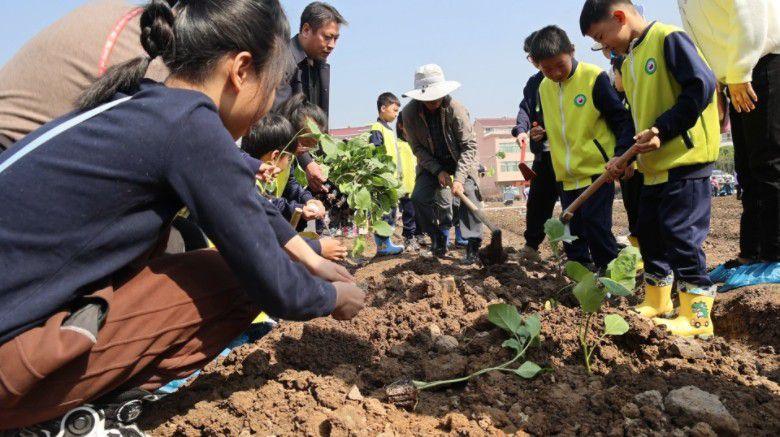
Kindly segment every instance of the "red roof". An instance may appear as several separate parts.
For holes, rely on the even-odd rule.
[[[330,135],[338,138],[351,138],[355,136],[359,135],[370,130],[370,125],[365,126],[357,127],[351,127],[332,129],[328,130]]]
[[[516,123],[515,119],[508,117],[503,117],[499,118],[480,118],[476,119],[475,124],[478,124],[483,127],[514,127]]]

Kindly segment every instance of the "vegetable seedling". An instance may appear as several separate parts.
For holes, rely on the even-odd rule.
[[[419,391],[426,390],[467,381],[480,375],[493,371],[512,373],[524,379],[530,379],[544,371],[539,365],[531,361],[526,361],[518,367],[513,366],[517,361],[524,357],[530,346],[539,344],[539,337],[541,330],[541,323],[539,317],[535,314],[522,318],[516,307],[505,303],[489,305],[488,310],[488,319],[495,325],[506,331],[509,335],[508,339],[503,342],[501,346],[513,350],[514,354],[513,358],[496,366],[485,368],[465,376],[452,379],[428,382],[405,379],[397,382],[387,387],[386,392],[388,400],[399,406],[413,408]]]
[[[328,179],[347,199],[347,204],[353,211],[353,222],[360,228],[367,228],[369,232],[385,237],[392,236],[393,228],[381,218],[390,212],[398,203],[399,198],[402,194],[401,184],[396,177],[396,167],[391,158],[369,142],[370,137],[368,133],[353,138],[346,142],[337,139],[321,131],[314,121],[307,120],[308,133],[301,136],[317,139],[322,150],[314,156]],[[356,240],[351,255],[355,258],[362,256],[366,246],[365,236],[359,235]],[[305,181],[305,175],[301,175],[296,169],[296,179]]]
[[[559,258],[561,254],[561,243],[570,243],[578,239],[576,236],[571,235],[569,228],[560,220],[555,218],[551,218],[546,221],[544,225],[544,231],[547,237],[554,257]]]
[[[579,325],[579,339],[583,353],[585,366],[588,374],[592,373],[591,364],[591,356],[606,336],[617,336],[625,334],[629,329],[629,325],[624,318],[616,314],[610,314],[604,317],[604,330],[595,343],[588,343],[588,335],[592,327],[593,318],[600,310],[608,295],[627,296],[631,295],[635,286],[637,264],[641,258],[638,250],[632,246],[628,246],[619,253],[618,257],[608,265],[605,276],[601,277],[590,271],[580,263],[571,261],[566,263],[564,273],[576,283],[573,292],[583,312],[583,316]]]

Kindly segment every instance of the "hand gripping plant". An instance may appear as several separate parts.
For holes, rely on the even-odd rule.
[[[635,283],[637,264],[641,258],[639,252],[635,247],[629,246],[622,250],[617,257],[608,266],[605,276],[601,277],[585,268],[582,264],[570,261],[566,263],[565,274],[576,283],[573,292],[581,307],[583,314],[579,327],[579,339],[583,352],[585,365],[588,373],[591,374],[591,357],[602,341],[607,335],[616,336],[625,334],[629,329],[629,325],[624,318],[616,314],[609,314],[604,317],[604,330],[595,343],[588,343],[588,335],[592,327],[593,318],[600,310],[604,301],[609,295],[626,296],[632,295]]]

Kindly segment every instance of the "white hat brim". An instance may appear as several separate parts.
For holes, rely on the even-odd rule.
[[[403,94],[403,97],[407,97],[419,101],[433,101],[445,97],[461,87],[460,83],[456,81],[444,81],[432,84],[423,89],[417,89],[409,91]]]

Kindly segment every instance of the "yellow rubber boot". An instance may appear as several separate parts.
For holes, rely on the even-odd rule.
[[[654,286],[646,283],[645,290],[645,295],[642,303],[634,308],[634,311],[643,316],[650,318],[672,314],[673,310],[673,304],[671,297],[672,285]]]
[[[628,236],[629,243],[634,247],[638,249],[640,249],[639,243],[637,237],[633,236]],[[640,272],[644,270],[644,263],[641,257],[637,263],[637,272]]]
[[[684,292],[680,292],[680,305],[678,318],[670,319],[653,318],[653,322],[658,325],[666,326],[671,332],[674,335],[685,337],[700,336],[712,336],[714,332],[713,323],[711,319],[711,313],[714,302],[714,297],[706,296]]]

